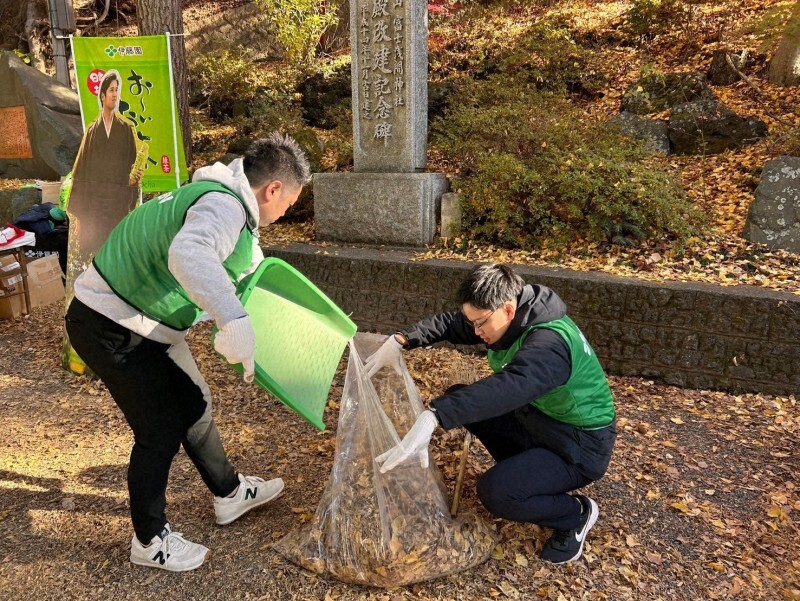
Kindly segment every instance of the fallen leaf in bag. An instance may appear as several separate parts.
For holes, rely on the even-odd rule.
[[[345,582],[386,587],[394,587],[439,577],[466,569],[486,560],[496,542],[491,528],[474,515],[464,515],[455,520],[450,517],[447,496],[441,477],[434,463],[425,469],[413,460],[382,475],[376,467],[374,457],[395,446],[413,424],[422,404],[403,361],[400,375],[390,368],[381,369],[371,380],[364,372],[359,358],[375,351],[386,337],[360,333],[353,342],[340,407],[335,459],[330,479],[315,514],[308,526],[289,534],[274,546],[288,559],[316,573],[329,574]]]

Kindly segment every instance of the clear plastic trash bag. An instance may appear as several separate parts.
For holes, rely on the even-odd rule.
[[[444,576],[470,568],[486,560],[495,544],[494,532],[475,514],[463,514],[454,519],[450,517],[447,494],[442,478],[432,458],[427,468],[422,468],[416,456],[382,475],[374,458],[396,445],[410,428],[424,407],[404,361],[400,361],[398,374],[394,367],[384,367],[370,379],[362,363],[387,339],[384,335],[358,334],[350,343],[350,353],[339,417],[335,458],[332,472],[314,517],[305,527],[288,534],[274,545],[277,551],[291,561],[316,573],[330,575],[345,582],[390,588]]]

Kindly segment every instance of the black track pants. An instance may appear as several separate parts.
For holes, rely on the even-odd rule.
[[[598,430],[583,430],[550,418],[531,406],[498,417],[465,425],[484,445],[497,463],[480,477],[477,487],[478,496],[489,512],[498,517],[558,529],[570,529],[578,526],[581,504],[569,493],[601,478],[608,467],[616,437],[615,423]]]
[[[216,496],[227,496],[239,485],[236,473],[227,458],[211,414],[210,393],[197,368],[185,342],[174,345],[163,344],[144,338],[89,308],[77,299],[73,299],[65,317],[68,336],[73,347],[86,364],[102,379],[135,434],[128,472],[128,485],[133,526],[137,537],[145,545],[167,524],[165,491],[172,461],[182,444],[209,489]]]

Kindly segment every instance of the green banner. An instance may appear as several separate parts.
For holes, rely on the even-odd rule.
[[[72,42],[77,84],[84,128],[97,119],[100,109],[98,98],[100,83],[106,71],[117,70],[121,79],[118,112],[135,126],[139,153],[139,164],[145,165],[141,187],[143,193],[170,191],[180,186],[188,177],[176,99],[172,85],[168,39],[166,35],[137,37],[73,37]]]

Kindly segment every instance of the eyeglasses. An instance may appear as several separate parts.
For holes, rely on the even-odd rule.
[[[494,310],[484,318],[478,321],[474,322],[470,320],[465,316],[464,317],[465,321],[467,325],[475,330],[481,330],[488,321],[496,312],[500,308],[497,308]]]

